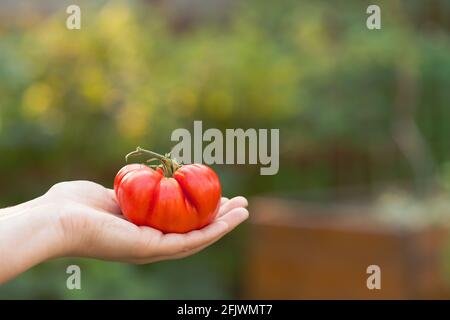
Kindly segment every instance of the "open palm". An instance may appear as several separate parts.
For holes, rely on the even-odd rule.
[[[45,196],[50,201],[58,208],[57,213],[63,235],[65,246],[65,251],[72,255],[91,257],[109,260],[125,261],[135,263],[148,263],[161,260],[181,258],[195,253],[214,243],[237,226],[248,217],[247,200],[243,197],[237,197],[230,199],[222,198],[218,215],[212,223],[202,229],[183,234],[177,234],[173,233],[165,234],[153,228],[142,226],[137,226],[125,219],[118,205],[113,191],[93,182],[87,181],[71,181],[57,184],[50,189]]]

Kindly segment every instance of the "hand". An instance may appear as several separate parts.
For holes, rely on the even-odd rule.
[[[40,201],[51,205],[57,226],[56,230],[60,230],[60,245],[58,249],[60,255],[80,256],[137,263],[148,263],[161,260],[182,258],[193,254],[210,245],[232,230],[248,217],[247,200],[241,196],[232,199],[222,198],[221,205],[216,219],[209,225],[200,230],[193,231],[185,234],[165,234],[155,229],[148,227],[139,227],[127,221],[122,214],[116,201],[114,191],[92,182],[86,181],[73,181],[56,184],[44,195]]]
[[[183,234],[164,234],[157,230],[149,227],[139,227],[129,222],[122,216],[113,191],[95,183],[87,181],[74,181],[56,184],[44,195],[28,202],[0,210],[0,283],[10,279],[33,266],[49,259],[60,256],[79,256],[136,263],[148,263],[161,260],[181,258],[195,253],[212,244],[234,228],[248,217],[247,200],[241,196],[229,200],[223,197],[217,217],[212,223],[202,229]]]

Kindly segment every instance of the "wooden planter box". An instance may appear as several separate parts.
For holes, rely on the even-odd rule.
[[[444,276],[442,253],[447,240],[446,230],[436,228],[408,229],[385,224],[375,221],[364,214],[364,208],[346,207],[323,207],[307,205],[301,202],[259,198],[251,200],[250,236],[246,253],[242,281],[242,298],[257,299],[415,299],[450,298],[449,291]],[[374,264],[381,267],[381,290],[368,290],[366,283],[369,276],[366,272],[367,267]]]

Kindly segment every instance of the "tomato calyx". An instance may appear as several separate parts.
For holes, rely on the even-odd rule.
[[[127,154],[125,157],[127,163],[130,157],[135,156],[144,156],[148,157],[143,164],[148,166],[152,168],[161,168],[163,172],[165,177],[172,177],[176,170],[182,167],[175,159],[172,159],[170,153],[163,155],[157,153],[149,150],[144,149],[138,146],[135,150]],[[150,163],[155,161],[159,161],[161,163],[158,165],[151,165]]]

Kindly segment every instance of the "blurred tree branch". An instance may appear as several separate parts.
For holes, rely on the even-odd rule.
[[[396,94],[394,104],[394,111],[392,131],[393,138],[401,151],[411,166],[414,176],[415,191],[421,194],[425,193],[431,189],[431,179],[434,169],[434,162],[432,158],[431,151],[415,121],[415,112],[417,107],[418,87],[417,80],[410,66],[406,66],[402,63],[398,68],[396,78]]]

